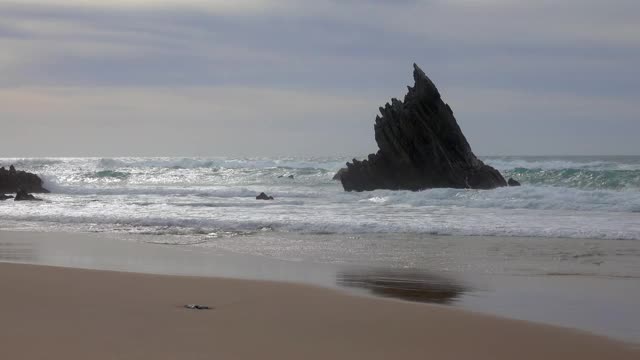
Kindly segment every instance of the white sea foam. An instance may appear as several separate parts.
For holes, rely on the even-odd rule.
[[[71,158],[67,159],[0,159],[0,166],[16,163],[20,168],[40,173],[52,194],[43,196],[47,202],[38,204],[0,202],[0,218],[6,222],[30,224],[36,226],[56,224],[83,229],[99,227],[101,231],[118,231],[193,234],[224,231],[252,232],[268,229],[276,231],[307,233],[396,233],[597,238],[614,239],[640,239],[640,158],[489,158],[484,160],[522,181],[524,186],[490,190],[434,189],[417,192],[402,191],[344,192],[339,182],[330,179],[346,158],[328,159],[120,158],[115,159]],[[275,197],[276,201],[256,201],[254,196],[263,191]]]

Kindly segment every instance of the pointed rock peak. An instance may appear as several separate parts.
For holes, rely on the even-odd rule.
[[[421,68],[415,63],[413,64],[414,70],[413,75],[415,83],[413,90],[423,94],[433,93],[435,96],[440,97],[440,95],[435,85],[429,78]]]
[[[414,79],[423,78],[427,78],[427,77],[423,70],[415,63],[413,63],[414,73]]]

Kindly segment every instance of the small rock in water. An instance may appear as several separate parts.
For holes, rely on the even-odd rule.
[[[290,179],[294,179],[294,175],[289,175],[288,178]]]
[[[16,194],[14,201],[42,201],[42,199],[37,198],[32,195],[27,193],[27,191],[20,189]]]
[[[271,196],[266,195],[264,192],[262,192],[255,198],[258,200],[273,200],[275,199]]]
[[[12,196],[6,195],[4,194],[0,194],[0,201],[4,200],[11,199],[14,197]]]
[[[209,306],[196,304],[188,304],[183,306],[188,309],[199,310],[206,310],[211,309]]]
[[[509,187],[510,186],[521,186],[521,184],[517,181],[512,178],[509,178],[507,183]]]

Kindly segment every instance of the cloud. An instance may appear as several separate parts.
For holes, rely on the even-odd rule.
[[[570,129],[588,125],[590,140],[608,117],[623,123],[620,129],[604,128],[609,137],[624,136],[630,131],[640,132],[635,102],[640,93],[640,72],[636,71],[640,58],[640,2],[628,0],[617,0],[612,3],[584,0],[522,2],[513,0],[343,1],[197,1],[133,1],[30,0],[0,3],[0,88],[28,99],[30,95],[47,103],[72,102],[61,107],[71,117],[74,109],[86,119],[106,117],[97,108],[118,117],[134,116],[140,124],[160,115],[169,124],[168,112],[178,119],[178,108],[194,119],[207,117],[212,108],[196,105],[190,108],[180,95],[204,89],[210,103],[225,109],[225,117],[251,128],[250,124],[262,124],[271,113],[275,114],[272,129],[286,123],[281,133],[270,133],[277,143],[287,143],[288,125],[297,124],[298,135],[333,134],[343,150],[357,152],[372,146],[370,132],[375,110],[392,96],[401,97],[410,81],[411,62],[419,63],[448,97],[469,137],[476,138],[483,153],[509,153],[509,146],[517,145],[502,139],[491,139],[486,129],[509,128],[514,136],[535,126],[553,128],[555,133],[572,135]],[[13,112],[11,119],[20,119],[23,124],[37,124],[43,116],[69,126],[53,109],[49,115]],[[600,144],[590,153],[630,151],[615,141]],[[281,105],[288,99],[297,99],[302,106],[285,111],[258,101],[264,98]],[[546,151],[570,152],[582,139],[568,139],[566,146],[552,145]],[[96,108],[91,99],[92,89],[100,93],[101,105]],[[117,93],[129,94],[138,101],[134,107]],[[532,142],[521,151],[535,153],[541,150]],[[163,106],[142,109],[144,102],[157,103],[161,98]],[[317,127],[323,117],[333,119],[326,124],[334,130]],[[339,104],[339,98],[350,99],[348,109]],[[320,104],[337,109],[328,114]],[[316,151],[326,152],[319,140]],[[241,102],[242,106],[223,107]]]
[[[93,0],[21,0],[12,2],[15,3],[42,6],[67,7],[77,7],[97,9],[125,9],[127,10],[145,8],[177,8],[175,7],[203,8],[211,11],[215,11],[227,13],[233,13],[253,11],[259,11],[277,6],[278,3],[284,4],[287,0],[276,1],[262,0],[236,0],[232,1],[220,0],[113,0],[106,2],[101,2]]]
[[[528,4],[510,1],[407,1],[399,4],[382,1],[312,2],[289,1],[285,2],[256,2],[264,5],[263,13],[223,14],[215,12],[217,2],[205,6],[196,1],[188,3],[204,7],[199,11],[189,7],[173,8],[146,6],[123,8],[112,4],[100,9],[90,7],[0,6],[0,29],[23,36],[3,36],[0,45],[12,51],[12,83],[70,85],[76,82],[82,85],[97,84],[146,85],[247,83],[272,84],[276,86],[377,87],[395,80],[413,60],[421,63],[429,73],[473,86],[481,86],[492,81],[502,82],[502,86],[526,87],[569,86],[576,83],[575,88],[596,91],[610,78],[617,82],[604,90],[620,86],[633,87],[630,74],[640,58],[640,24],[625,6],[605,7],[598,3],[567,1],[559,5],[544,1]],[[622,0],[627,8],[640,6]],[[581,9],[593,7],[596,14]],[[58,0],[69,5],[77,2]]]

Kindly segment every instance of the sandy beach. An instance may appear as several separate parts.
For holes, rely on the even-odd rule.
[[[476,314],[446,307],[355,296],[319,287],[260,281],[141,274],[0,263],[0,307],[2,352],[7,359],[298,359],[369,359],[412,358],[463,359],[636,359],[640,353],[628,345],[572,330]],[[191,303],[209,305],[212,310],[189,310],[182,306]]]

